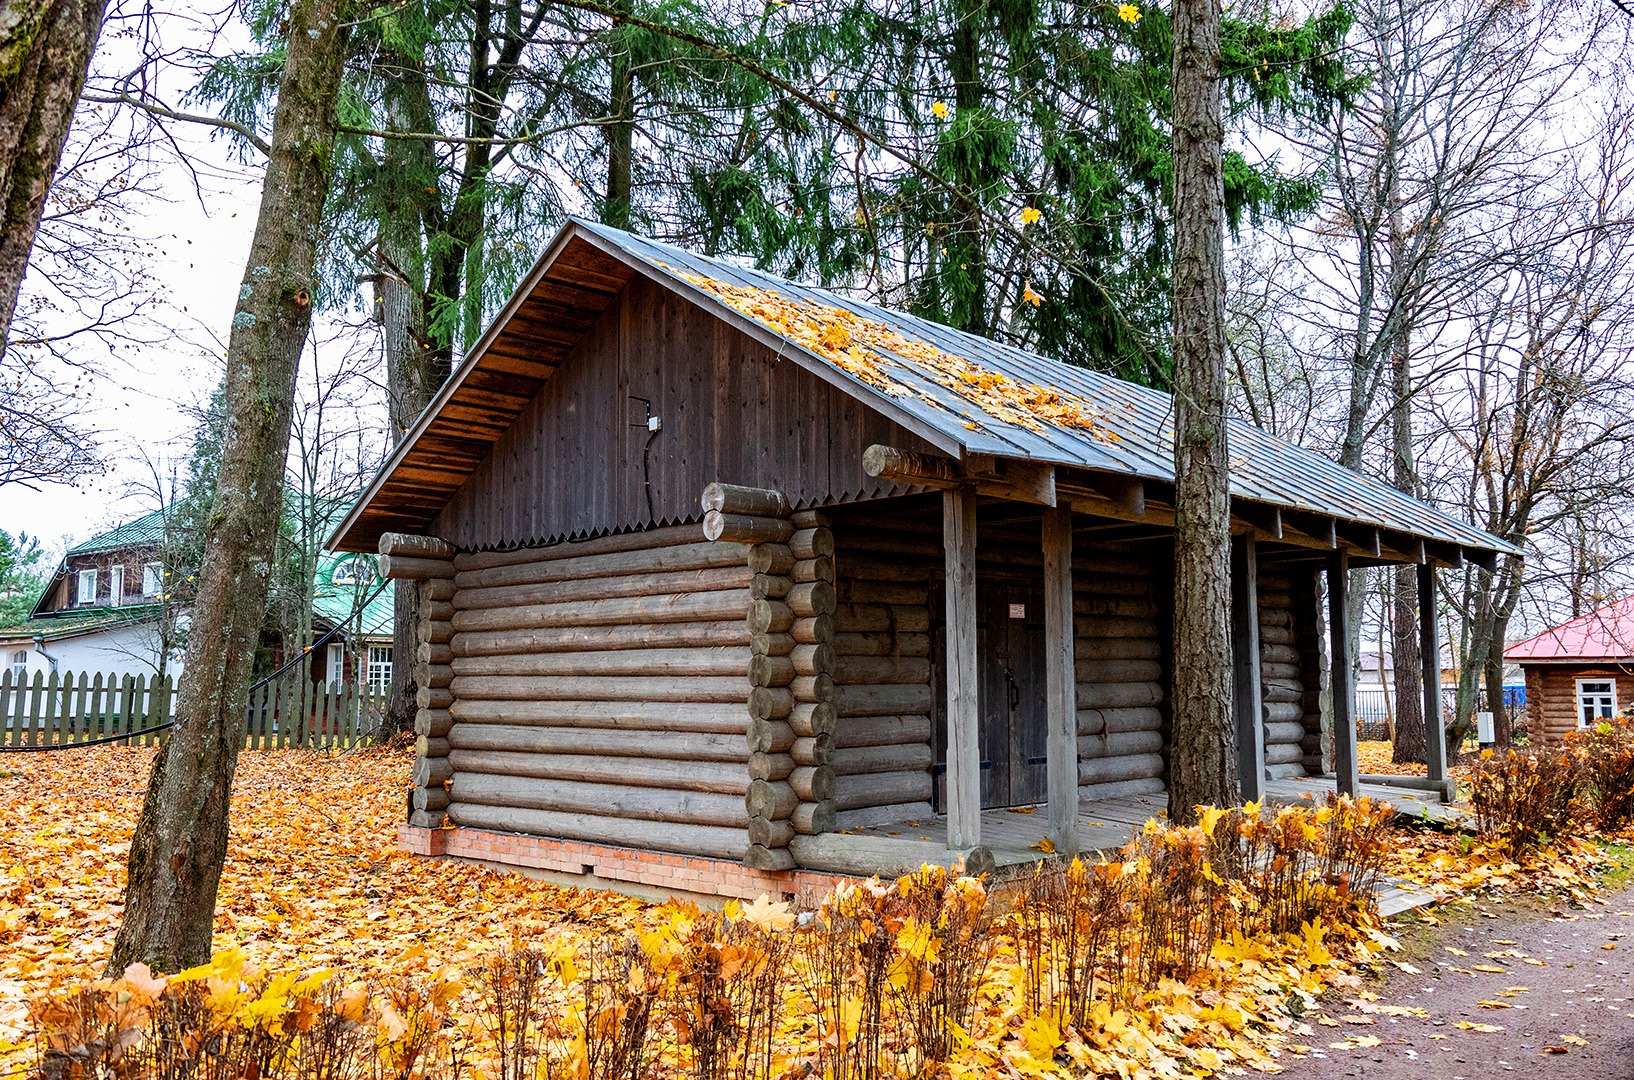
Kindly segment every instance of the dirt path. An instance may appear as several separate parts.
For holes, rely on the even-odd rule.
[[[1423,925],[1415,915],[1405,916],[1404,952],[1388,957],[1418,970],[1418,974],[1392,966],[1386,979],[1366,981],[1360,990],[1379,996],[1372,1002],[1351,991],[1323,1002],[1331,1026],[1311,1022],[1310,1057],[1290,1060],[1283,1076],[1296,1080],[1343,1078],[1361,1080],[1484,1080],[1509,1074],[1578,1080],[1634,1080],[1634,886],[1607,896],[1605,904],[1582,911],[1528,900],[1455,904],[1437,912],[1438,925]],[[1390,1014],[1401,1009],[1425,1011],[1428,1016]],[[1499,1032],[1458,1026],[1462,1024],[1498,1026]],[[1334,1043],[1351,1043],[1352,1049],[1333,1048]],[[1508,1008],[1484,1007],[1481,1002],[1497,1003]]]

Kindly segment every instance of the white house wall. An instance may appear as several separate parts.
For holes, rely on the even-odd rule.
[[[27,649],[26,678],[32,680],[36,671],[49,675],[54,670],[64,674],[85,672],[119,676],[153,676],[159,668],[157,632],[151,624],[137,624],[110,628],[44,643],[45,656],[30,639],[10,639],[0,646],[0,661],[4,662],[4,670],[14,670],[13,657],[16,652]],[[183,660],[179,652],[166,665],[167,674],[176,677],[180,675]]]

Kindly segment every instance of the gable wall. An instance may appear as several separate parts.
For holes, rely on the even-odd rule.
[[[714,481],[783,490],[796,507],[877,497],[908,490],[869,478],[861,469],[861,452],[873,442],[926,450],[925,442],[724,322],[648,279],[635,278],[438,516],[432,531],[464,549],[540,543],[697,519],[701,490]],[[646,406],[630,396],[648,398],[663,427],[651,446],[652,520],[643,479]]]

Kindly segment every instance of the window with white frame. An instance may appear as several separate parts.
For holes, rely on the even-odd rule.
[[[1615,680],[1610,678],[1600,679],[1577,679],[1576,686],[1580,727],[1588,727],[1604,719],[1609,719],[1615,716],[1617,709]]]
[[[161,562],[149,562],[144,564],[143,571],[142,594],[144,598],[155,598],[161,594],[163,587],[163,566]]]
[[[366,681],[370,690],[375,693],[383,693],[390,689],[392,675],[393,651],[391,646],[370,646],[368,650],[368,660],[366,672]]]
[[[365,557],[357,557],[341,561],[335,567],[331,576],[331,584],[338,586],[357,586],[366,585],[374,578],[374,566],[372,561]]]
[[[344,644],[339,642],[332,642],[327,645],[325,674],[327,685],[332,687],[342,685],[345,680],[344,663],[345,665]]]
[[[76,606],[89,606],[94,604],[96,600],[97,584],[97,571],[92,569],[78,571]]]
[[[124,581],[124,566],[113,566],[110,571],[110,581],[109,602],[110,606],[119,606],[122,600]]]
[[[11,671],[14,682],[20,683],[26,678],[28,650],[17,650],[11,653],[10,660]]]

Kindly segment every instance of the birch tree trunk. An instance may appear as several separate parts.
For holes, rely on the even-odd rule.
[[[0,354],[9,340],[9,329],[45,203],[56,172],[102,24],[107,0],[8,0],[0,6],[0,215]]]
[[[350,0],[297,0],[290,10],[287,60],[281,77],[259,214],[229,341],[224,397],[228,422],[221,466],[208,523],[175,727],[155,761],[130,850],[123,918],[109,965],[111,974],[138,960],[168,973],[209,960],[218,883],[227,849],[230,799],[236,759],[243,744],[248,693],[258,631],[266,603],[281,504],[297,366],[309,330],[319,231],[336,131],[336,102],[350,25]]]
[[[1169,817],[1182,823],[1194,820],[1196,805],[1235,806],[1239,791],[1231,710],[1231,652],[1227,623],[1230,606],[1230,524],[1226,430],[1226,360],[1224,334],[1224,257],[1223,126],[1220,93],[1220,9],[1218,0],[1176,0],[1173,12],[1172,118],[1174,167],[1175,573],[1172,754],[1170,763]]]

